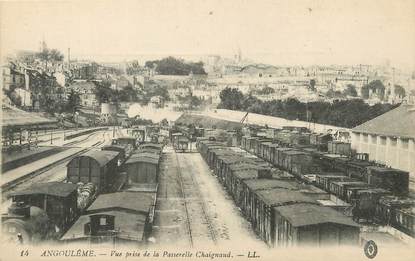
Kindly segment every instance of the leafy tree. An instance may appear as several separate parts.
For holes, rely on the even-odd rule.
[[[348,96],[357,97],[357,93],[356,88],[354,85],[350,84],[349,83],[346,87],[346,88],[343,93],[344,95]]]
[[[316,80],[315,79],[311,79],[309,83],[309,86],[311,90],[315,91],[316,89],[315,90]]]
[[[58,62],[63,61],[64,57],[64,56],[59,50],[55,49],[48,49],[45,44],[44,48],[40,52],[36,53],[36,57],[45,62],[45,66],[47,69],[48,62],[52,61],[53,62]]]
[[[373,93],[376,93],[379,97],[379,98],[383,100],[384,99],[385,91],[385,87],[381,81],[379,80],[375,80],[373,81],[372,81],[368,84],[364,85],[362,88],[362,98],[364,99],[368,99],[370,91]]]
[[[73,112],[80,104],[80,98],[79,94],[72,89],[69,94],[67,98],[67,101],[64,108],[66,112]]]
[[[160,60],[151,61],[147,61],[144,65],[148,68],[154,69],[155,67],[156,72],[162,75],[188,75],[192,72],[194,74],[206,74],[203,67],[203,63],[199,62],[195,63],[191,62],[188,63],[181,59],[177,59],[170,56],[171,57],[164,58]]]
[[[242,109],[242,105],[244,96],[243,93],[236,88],[230,88],[228,87],[226,88],[220,92],[220,97],[221,101],[218,107],[221,108],[225,108],[233,110],[238,110]]]
[[[275,93],[275,90],[273,88],[266,86],[267,87],[263,87],[261,90],[257,91],[257,94],[262,95],[266,95]]]
[[[95,86],[95,88],[94,92],[99,103],[107,103],[114,100],[116,96],[116,92],[112,89],[110,87],[110,83],[106,81],[102,81],[104,82],[94,82]]]
[[[395,85],[394,88],[395,95],[399,96],[400,97],[404,97],[406,96],[406,92],[404,88],[400,85]]]

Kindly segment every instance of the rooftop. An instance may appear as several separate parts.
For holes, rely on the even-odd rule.
[[[352,221],[351,218],[347,217],[339,212],[329,207],[320,206],[315,204],[307,204],[301,203],[299,204],[295,204],[277,207],[274,208],[279,214],[285,218],[295,227],[300,227],[310,225],[320,224],[325,223],[332,223],[350,226],[359,227],[359,225]]]
[[[264,190],[272,188],[296,189],[298,188],[298,184],[297,183],[293,181],[289,181],[274,179],[258,179],[254,180],[248,180],[244,181],[247,186],[252,190]]]
[[[23,126],[53,124],[58,122],[56,120],[52,120],[45,118],[39,114],[37,113],[30,112],[30,113],[13,107],[5,106],[3,104],[2,111],[2,116],[1,125],[2,127],[17,126]]]
[[[413,105],[402,104],[398,107],[377,117],[362,124],[352,129],[353,132],[357,132],[362,133],[396,137],[405,138],[410,138],[415,139],[415,106]]]
[[[141,192],[114,192],[116,193],[101,194],[97,198],[87,210],[88,213],[95,213],[99,212],[112,210],[121,209],[129,210],[135,212],[148,213],[150,207],[154,205],[155,197],[155,193]]]
[[[115,230],[118,231],[117,237],[129,240],[135,240],[139,241],[143,239],[144,229],[146,219],[146,215],[138,215],[135,213],[131,213],[120,211],[104,211],[99,214],[104,214],[111,215],[115,216]],[[88,215],[82,215],[75,223],[63,236],[60,240],[74,240],[82,238],[86,238],[89,236],[84,234],[84,226],[91,221]]]
[[[257,191],[257,195],[263,200],[266,205],[273,206],[279,206],[288,204],[299,203],[316,203],[316,201],[306,196],[302,193],[297,191],[287,190],[289,189],[275,188],[277,189],[261,190]]]
[[[30,187],[23,190],[11,193],[10,192],[10,196],[30,195],[33,194],[41,194],[54,196],[61,197],[66,197],[68,196],[72,193],[77,190],[77,185],[75,184],[70,183],[54,182],[50,182],[46,183],[33,183]]]
[[[113,151],[108,151],[102,150],[104,151],[89,151],[81,155],[76,157],[69,162],[68,165],[74,160],[78,158],[85,157],[89,157],[95,160],[99,165],[101,167],[105,166],[106,164],[116,158],[119,154],[119,152]]]

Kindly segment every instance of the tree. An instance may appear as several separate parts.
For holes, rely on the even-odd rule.
[[[106,81],[102,81],[104,82],[94,82],[95,86],[95,88],[94,92],[99,103],[107,103],[114,100],[117,94],[116,94],[114,90],[110,88],[110,83]]]
[[[406,96],[406,92],[404,88],[400,85],[395,85],[394,88],[395,95],[403,98],[404,97]]]
[[[160,60],[146,61],[145,66],[148,68],[157,70],[155,71],[162,75],[188,75],[192,72],[194,74],[207,74],[204,70],[202,62],[193,63],[193,62],[188,63],[181,59],[177,59],[170,56],[171,57],[164,58]]]
[[[45,44],[41,51],[37,53],[36,52],[36,57],[45,62],[45,65],[46,69],[49,61],[55,62],[58,62],[63,61],[64,57],[64,56],[59,50],[55,49],[48,49],[46,45],[47,44]]]
[[[238,110],[242,109],[242,104],[244,97],[243,93],[236,88],[230,88],[228,87],[226,88],[220,92],[220,97],[221,101],[218,107],[221,108],[229,109],[234,110]]]
[[[72,89],[71,90],[68,96],[66,104],[64,110],[67,112],[73,112],[80,104],[80,98],[79,94]]]
[[[315,91],[316,80],[315,79],[311,79],[309,83],[309,86],[311,90]]]
[[[376,80],[372,81],[368,84],[364,85],[362,88],[362,97],[363,99],[367,99],[371,97],[369,97],[370,92],[374,93],[382,100],[383,100],[385,92],[385,87],[381,81],[379,80]]]
[[[346,88],[343,93],[344,95],[348,96],[357,97],[357,93],[356,88],[355,86],[351,84],[347,84]]]

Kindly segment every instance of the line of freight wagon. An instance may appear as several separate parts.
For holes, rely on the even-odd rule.
[[[361,219],[374,222],[381,225],[389,225],[413,237],[415,236],[415,201],[407,197],[409,189],[409,173],[404,171],[387,167],[367,160],[367,158],[357,154],[354,158],[346,155],[350,155],[350,144],[325,140],[312,139],[312,134],[295,131],[284,131],[279,134],[275,134],[273,139],[257,136],[243,136],[241,140],[241,147],[268,162],[274,166],[289,172],[299,179],[317,186],[345,201],[353,205],[353,217],[357,222]],[[296,137],[302,137],[305,141],[310,140],[304,144],[294,143],[287,143],[287,140],[301,140]],[[297,138],[292,138],[291,134]]]
[[[408,173],[378,165],[364,160],[319,152],[332,145],[332,152],[336,152],[336,142],[332,143],[328,139],[324,145],[324,139],[314,139],[314,144],[306,146],[297,144],[288,148],[286,140],[301,140],[301,132],[284,130],[281,134],[285,136],[282,142],[276,134],[272,140],[259,136],[242,136],[241,145],[244,150],[252,153],[263,159],[275,167],[286,170],[303,183],[312,184],[338,197],[352,205],[351,213],[357,222],[362,218],[374,221],[383,225],[389,225],[409,235],[414,236],[414,201],[404,197],[408,190]],[[211,137],[199,138],[197,147],[212,168],[234,197],[239,198],[237,186],[244,178],[224,175],[226,171],[226,164],[241,164],[241,155],[225,159],[217,158],[216,153],[233,154],[224,148],[224,143],[215,143]],[[272,240],[268,240],[270,245],[275,245],[275,236]],[[311,133],[305,133],[305,137],[310,138]],[[320,193],[307,193],[315,196]],[[208,143],[209,151],[205,150]],[[323,194],[316,197],[324,198]],[[351,209],[343,208],[345,212]],[[289,136],[291,132],[295,138]],[[366,183],[360,179],[366,179]],[[320,141],[317,145],[315,141]],[[251,183],[260,181],[250,181]],[[239,207],[241,202],[237,202]],[[213,163],[214,158],[217,162]]]
[[[329,200],[329,194],[311,185],[298,183],[291,177],[283,175],[276,175],[275,171],[269,163],[236,147],[228,147],[223,142],[212,141],[205,138],[199,138],[196,145],[198,150],[218,179],[224,186],[244,215],[250,222],[252,227],[259,237],[271,247],[280,247],[298,245],[318,246],[329,245],[354,245],[358,244],[360,228],[352,219],[329,207],[323,206],[322,202]]]
[[[101,151],[90,151],[74,158],[67,165],[67,176],[65,182],[53,182],[34,184],[28,188],[11,194],[12,202],[7,214],[2,214],[2,226],[6,242],[13,241],[19,235],[23,242],[32,244],[45,240],[54,240],[59,239],[64,243],[79,242],[103,243],[108,242],[115,244],[121,243],[146,244],[151,233],[158,185],[158,177],[162,156],[163,145],[155,143],[142,143],[138,148],[136,138],[125,137],[113,140],[113,145],[104,146]]]

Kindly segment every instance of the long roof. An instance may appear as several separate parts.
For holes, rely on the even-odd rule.
[[[113,151],[108,151],[105,150],[101,151],[89,151],[77,157],[77,158],[84,157],[89,157],[95,160],[99,165],[101,167],[105,166],[106,164],[116,158],[119,154],[119,152]],[[70,163],[69,161],[68,166]]]
[[[359,225],[351,220],[352,219],[331,208],[318,205],[314,204],[308,204],[300,203],[289,205],[276,207],[274,208],[279,214],[285,218],[295,227],[300,227],[309,225],[313,225],[327,223],[331,223],[344,225],[356,227],[359,227]]]
[[[266,205],[273,206],[277,206],[289,204],[300,203],[316,203],[316,201],[307,196],[300,192],[286,189],[276,188],[277,189],[262,190],[258,190],[256,193],[264,202]]]
[[[148,213],[149,209],[154,203],[155,197],[155,193],[141,192],[114,192],[116,193],[101,194],[97,198],[87,210],[88,213],[95,212],[113,210],[118,209],[122,209],[129,210],[135,212]]]
[[[49,124],[53,124],[58,122],[55,120],[51,120],[43,117],[36,113],[30,112],[31,113],[12,107],[4,106],[3,104],[2,111],[1,127],[26,126],[42,125]]]
[[[357,132],[361,133],[381,135],[384,136],[390,136],[404,138],[411,138],[415,139],[415,105],[407,105],[405,104],[398,107],[377,117],[362,124],[352,129],[353,132]]]
[[[273,188],[295,189],[297,189],[299,184],[293,181],[280,180],[276,179],[256,179],[254,180],[245,180],[244,182],[248,187],[249,189],[254,190],[261,190]]]
[[[141,241],[143,237],[144,232],[144,228],[146,220],[146,215],[138,215],[135,213],[131,213],[120,211],[104,211],[99,214],[104,214],[111,215],[115,216],[114,223],[118,238],[124,238],[124,239]],[[87,238],[90,236],[85,234],[84,228],[86,224],[90,222],[90,219],[88,215],[83,215],[79,217],[79,218],[63,236],[60,240],[74,240],[83,238]]]
[[[77,184],[58,182],[49,182],[47,183],[34,183],[29,187],[23,190],[10,193],[10,196],[20,196],[24,195],[41,194],[54,196],[61,197],[66,197],[70,195],[72,193],[77,190]]]

